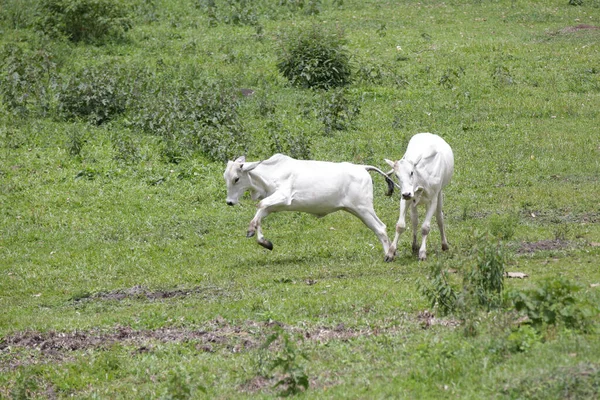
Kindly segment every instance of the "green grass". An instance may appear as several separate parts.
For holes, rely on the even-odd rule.
[[[477,335],[467,336],[459,313],[426,324],[425,309],[434,312],[418,287],[425,281],[429,263],[441,262],[447,268],[460,269],[472,263],[473,231],[494,228],[507,233],[506,243],[511,255],[507,270],[528,273],[527,280],[505,280],[505,291],[534,288],[547,278],[563,277],[584,286],[578,298],[599,304],[600,240],[600,64],[600,29],[565,30],[581,23],[600,27],[600,3],[584,0],[583,6],[569,6],[568,1],[321,1],[319,15],[257,8],[259,26],[211,25],[199,1],[134,2],[133,27],[122,40],[95,46],[39,38],[12,0],[0,12],[0,48],[13,43],[30,52],[42,48],[53,54],[57,76],[66,77],[92,65],[113,65],[144,73],[152,87],[220,82],[223,88],[253,88],[254,96],[239,98],[239,119],[247,136],[247,158],[254,161],[271,155],[270,128],[310,137],[312,158],[384,165],[383,158],[400,159],[411,135],[428,130],[444,137],[455,150],[455,176],[445,192],[445,215],[451,250],[442,254],[436,225],[430,234],[428,261],[420,263],[410,252],[410,232],[401,238],[397,260],[386,265],[377,237],[354,217],[339,212],[322,219],[295,213],[271,214],[264,222],[264,233],[275,245],[271,253],[244,236],[255,209],[248,195],[236,208],[225,205],[224,164],[195,149],[184,148],[180,163],[167,162],[172,141],[132,128],[133,108],[100,126],[60,119],[52,96],[46,114],[37,109],[17,116],[5,100],[0,105],[0,398],[272,398],[279,393],[266,361],[285,349],[279,343],[261,351],[276,322],[297,340],[298,364],[310,379],[305,398],[597,398],[600,392],[600,347],[597,333],[584,333],[559,326],[546,328],[524,353],[511,348],[516,316],[509,308],[473,314]],[[276,68],[281,35],[292,27],[315,24],[344,31],[355,79],[344,95],[361,109],[348,129],[327,134],[317,112],[327,93],[291,88]],[[375,209],[392,236],[398,213],[398,198],[385,198],[383,180],[375,175]],[[357,71],[372,71],[368,80]],[[542,244],[560,238],[555,247]]]

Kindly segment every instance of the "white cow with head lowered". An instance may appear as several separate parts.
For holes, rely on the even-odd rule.
[[[369,171],[376,171],[386,177],[389,196],[393,190],[393,183],[383,171],[371,166],[319,161],[297,160],[281,154],[276,154],[266,160],[246,163],[245,156],[228,162],[224,175],[227,186],[227,204],[232,206],[238,203],[240,197],[249,189],[253,200],[262,200],[257,204],[258,209],[249,226],[247,237],[257,236],[258,243],[269,250],[273,249],[273,244],[263,236],[261,229],[261,220],[272,212],[287,211],[307,212],[321,217],[339,210],[344,210],[356,216],[375,233],[382,244],[386,256],[390,245],[385,225],[376,215],[373,206],[373,184]]]
[[[385,259],[394,259],[399,237],[406,229],[405,215],[407,202],[410,206],[413,235],[412,249],[415,254],[418,250],[419,260],[426,260],[426,242],[430,229],[430,222],[435,213],[441,236],[442,250],[449,250],[444,228],[442,206],[443,202],[442,191],[452,178],[454,166],[453,152],[450,146],[439,136],[429,133],[420,133],[413,136],[402,159],[395,161],[385,160],[392,168],[399,181],[401,189],[400,216],[396,226],[396,231],[394,239]],[[421,227],[422,240],[420,248],[417,243],[417,234],[418,216],[417,207],[420,203],[426,206],[426,213],[424,221]]]

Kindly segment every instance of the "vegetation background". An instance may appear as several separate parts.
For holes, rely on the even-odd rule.
[[[310,398],[598,398],[600,392],[600,342],[597,331],[600,275],[600,2],[596,0],[474,0],[470,1],[256,0],[2,0],[0,4],[0,398],[209,398],[299,396]],[[436,227],[430,236],[428,261],[419,263],[410,251],[410,233],[401,238],[397,260],[386,265],[376,237],[354,217],[340,212],[321,219],[298,213],[271,214],[263,229],[276,248],[270,253],[244,235],[255,208],[248,196],[236,209],[225,206],[224,161],[241,154],[254,161],[281,152],[301,158],[383,165],[383,158],[400,159],[412,134],[427,131],[442,135],[455,150],[456,173],[445,193],[445,214],[451,251],[442,253]],[[398,215],[398,199],[384,197],[384,180],[375,176],[375,208],[391,235]],[[528,274],[526,279],[505,279],[506,271]]]

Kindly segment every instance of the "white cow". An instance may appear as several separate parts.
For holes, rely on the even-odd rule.
[[[396,227],[396,234],[385,259],[394,259],[399,237],[406,229],[405,215],[407,201],[410,205],[413,236],[412,248],[414,254],[418,252],[420,260],[426,260],[426,240],[430,230],[431,217],[435,214],[441,237],[443,251],[449,249],[444,229],[442,206],[443,201],[442,190],[450,181],[453,174],[454,160],[452,149],[441,137],[430,133],[420,133],[413,136],[402,159],[398,161],[385,160],[392,168],[399,181],[401,189],[400,214]],[[418,216],[417,207],[420,203],[426,206],[426,216],[421,228],[422,242],[420,248],[417,243],[417,234]]]
[[[224,175],[227,186],[227,204],[232,206],[238,203],[240,197],[249,189],[253,200],[262,200],[257,204],[258,209],[249,226],[247,237],[257,236],[258,243],[271,251],[274,245],[263,236],[261,229],[261,220],[272,212],[287,211],[307,212],[321,217],[339,210],[344,210],[356,216],[376,234],[384,248],[384,254],[388,254],[389,242],[385,225],[376,215],[373,206],[373,183],[368,171],[376,171],[386,177],[389,196],[393,191],[393,182],[384,172],[374,167],[345,163],[338,163],[319,161],[297,160],[281,154],[276,154],[266,160],[246,163],[245,156],[228,162]]]

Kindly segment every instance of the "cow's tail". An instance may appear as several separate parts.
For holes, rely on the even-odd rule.
[[[386,196],[390,196],[393,194],[394,190],[394,186],[398,187],[400,190],[400,188],[391,178],[389,173],[387,174],[378,168],[373,166],[366,165],[365,167],[367,171],[375,171],[384,176],[388,185],[388,191],[386,192]]]

